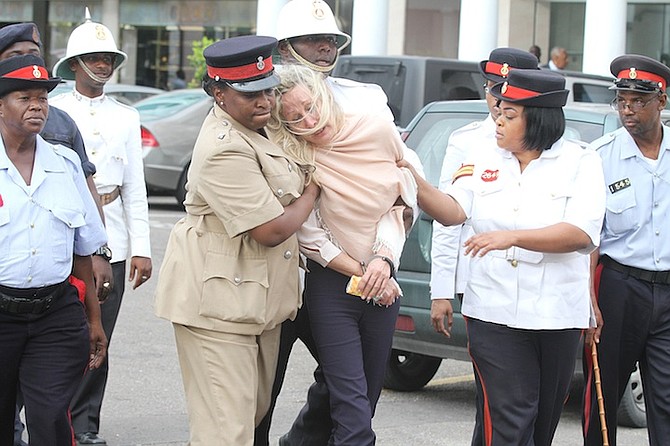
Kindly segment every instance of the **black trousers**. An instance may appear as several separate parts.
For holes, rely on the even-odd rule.
[[[105,302],[101,304],[101,315],[102,323],[108,342],[107,358],[98,369],[88,370],[84,376],[70,404],[72,419],[72,426],[76,434],[87,432],[99,433],[100,423],[100,413],[105,391],[109,369],[111,339],[121,306],[125,285],[126,261],[112,263],[112,269],[114,280],[114,286]]]
[[[670,285],[646,282],[629,276],[625,273],[613,270],[605,266],[602,270],[599,285],[598,300],[604,323],[598,348],[598,355],[609,442],[610,446],[616,446],[617,418],[618,406],[636,362],[639,361],[645,399],[649,441],[651,446],[667,445],[670,438]],[[592,369],[587,369],[585,373],[586,380],[584,416],[585,446],[603,445],[602,436]]]
[[[471,318],[466,318],[469,350],[475,369],[480,381],[477,390],[484,393],[477,396],[477,404],[483,405],[478,411],[482,417],[482,432],[475,433],[475,437],[479,435],[486,446],[547,446],[551,445],[569,389],[574,370],[581,333],[580,329],[552,330],[531,330],[517,329]]]
[[[306,403],[299,413],[290,430],[283,438],[281,444],[295,446],[326,446],[331,435],[332,425],[329,404],[329,395],[321,367],[317,366],[314,372],[315,382],[309,387]],[[268,446],[271,422],[277,399],[283,384],[289,359],[294,343],[299,339],[303,342],[318,364],[318,356],[311,330],[308,309],[304,303],[293,321],[289,320],[282,323],[278,364],[273,385],[271,405],[267,413],[255,430],[254,446]]]
[[[40,445],[72,446],[72,432],[68,411],[69,403],[76,390],[87,364],[90,344],[88,327],[83,306],[79,300],[76,288],[68,284],[59,298],[55,299],[51,307],[42,314],[13,314],[0,312],[0,392],[0,445],[13,445],[17,384],[21,387],[25,404],[26,418],[31,444]]]

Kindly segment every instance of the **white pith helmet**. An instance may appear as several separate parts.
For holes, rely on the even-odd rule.
[[[116,55],[114,66],[114,71],[122,66],[127,60],[127,54],[118,49],[111,31],[103,24],[92,22],[89,10],[86,7],[85,14],[85,22],[73,30],[68,39],[65,56],[58,61],[54,66],[53,70],[54,76],[58,76],[68,80],[75,80],[75,73],[70,69],[69,60],[85,54],[98,53],[112,53]]]
[[[309,35],[314,35],[331,34],[337,37],[338,52],[351,43],[351,37],[339,29],[332,11],[328,4],[320,0],[290,0],[280,11],[277,22],[277,33],[276,37],[278,41]]]

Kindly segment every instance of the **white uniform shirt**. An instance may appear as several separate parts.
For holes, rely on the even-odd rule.
[[[670,239],[668,235],[668,217],[670,213],[670,128],[663,125],[663,136],[657,162],[653,164],[643,157],[635,142],[626,129],[622,128],[595,141],[591,145],[602,158],[605,175],[605,184],[607,208],[602,235],[600,254],[604,254],[625,265],[652,271],[670,271]]]
[[[50,100],[50,105],[60,108],[68,113],[77,124],[84,140],[87,154],[98,170],[93,177],[97,189],[100,194],[110,193],[119,185],[121,197],[103,207],[109,244],[113,254],[112,262],[124,261],[131,256],[151,257],[150,247],[147,197],[142,158],[139,114],[134,108],[124,105],[105,95],[95,98],[87,98],[74,90],[70,93],[64,93]]]
[[[434,220],[431,254],[431,299],[453,298],[455,293],[464,293],[469,271],[469,258],[464,255],[463,243],[474,233],[469,225],[463,225],[446,227]],[[483,150],[494,150],[497,146],[495,135],[496,125],[493,118],[490,114],[485,120],[473,122],[456,130],[450,135],[442,167],[439,183],[439,189],[444,192],[452,183],[453,174],[457,171],[464,161]]]
[[[605,206],[601,160],[594,151],[584,149],[576,143],[560,139],[548,150],[544,151],[521,172],[517,158],[507,151],[499,148],[481,152],[472,159],[473,175],[458,178],[448,190],[463,208],[475,232],[480,233],[501,230],[530,229],[542,228],[562,222],[569,223],[583,230],[591,238],[591,246],[578,252],[551,254],[526,250],[516,247],[506,250],[494,250],[481,257],[472,258],[470,264],[471,272],[464,296],[462,314],[476,319],[522,329],[560,329],[589,327],[590,309],[589,276],[589,254],[598,244]]]
[[[38,136],[30,186],[26,184],[19,172],[7,156],[3,142],[0,137],[0,247],[0,285],[17,288],[31,288],[42,287],[62,282],[71,274],[73,255],[89,256],[107,241],[103,225],[81,169],[81,161],[73,150],[59,146],[53,146]]]

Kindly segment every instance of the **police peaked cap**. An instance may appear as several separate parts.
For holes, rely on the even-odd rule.
[[[515,48],[496,48],[490,54],[488,60],[481,61],[479,67],[481,74],[488,80],[495,82],[504,82],[512,69],[533,69],[537,70],[539,61],[536,56],[526,51]]]
[[[3,97],[10,92],[38,88],[43,88],[49,91],[53,90],[62,79],[58,77],[50,78],[43,59],[34,55],[20,55],[22,56],[11,57],[0,62],[0,97]]]
[[[615,77],[614,85],[609,89],[634,91],[642,93],[665,92],[667,87],[670,82],[670,68],[659,61],[643,55],[628,54],[617,57],[611,62],[610,71]]]
[[[565,78],[561,75],[547,70],[531,69],[515,69],[510,72],[506,81],[497,84],[491,88],[490,93],[495,97],[504,101],[526,106],[552,108],[565,106],[569,92],[565,87]]]
[[[225,82],[233,89],[243,92],[253,92],[260,91],[275,87],[281,82],[275,73],[272,61],[272,52],[277,45],[277,41],[274,37],[248,35],[250,36],[240,36],[222,40],[214,43],[206,48],[203,53],[207,67],[207,74],[212,79]]]
[[[32,42],[41,47],[40,35],[37,26],[33,23],[27,22],[29,23],[21,23],[9,25],[0,28],[0,53],[4,52],[7,48],[16,43],[26,41]]]

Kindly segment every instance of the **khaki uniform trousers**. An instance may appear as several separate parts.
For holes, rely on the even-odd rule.
[[[259,335],[243,335],[213,331],[177,324],[173,324],[189,415],[190,440],[188,446],[253,446],[255,426],[262,420],[270,405],[273,380],[276,368],[281,329],[280,325]]]

